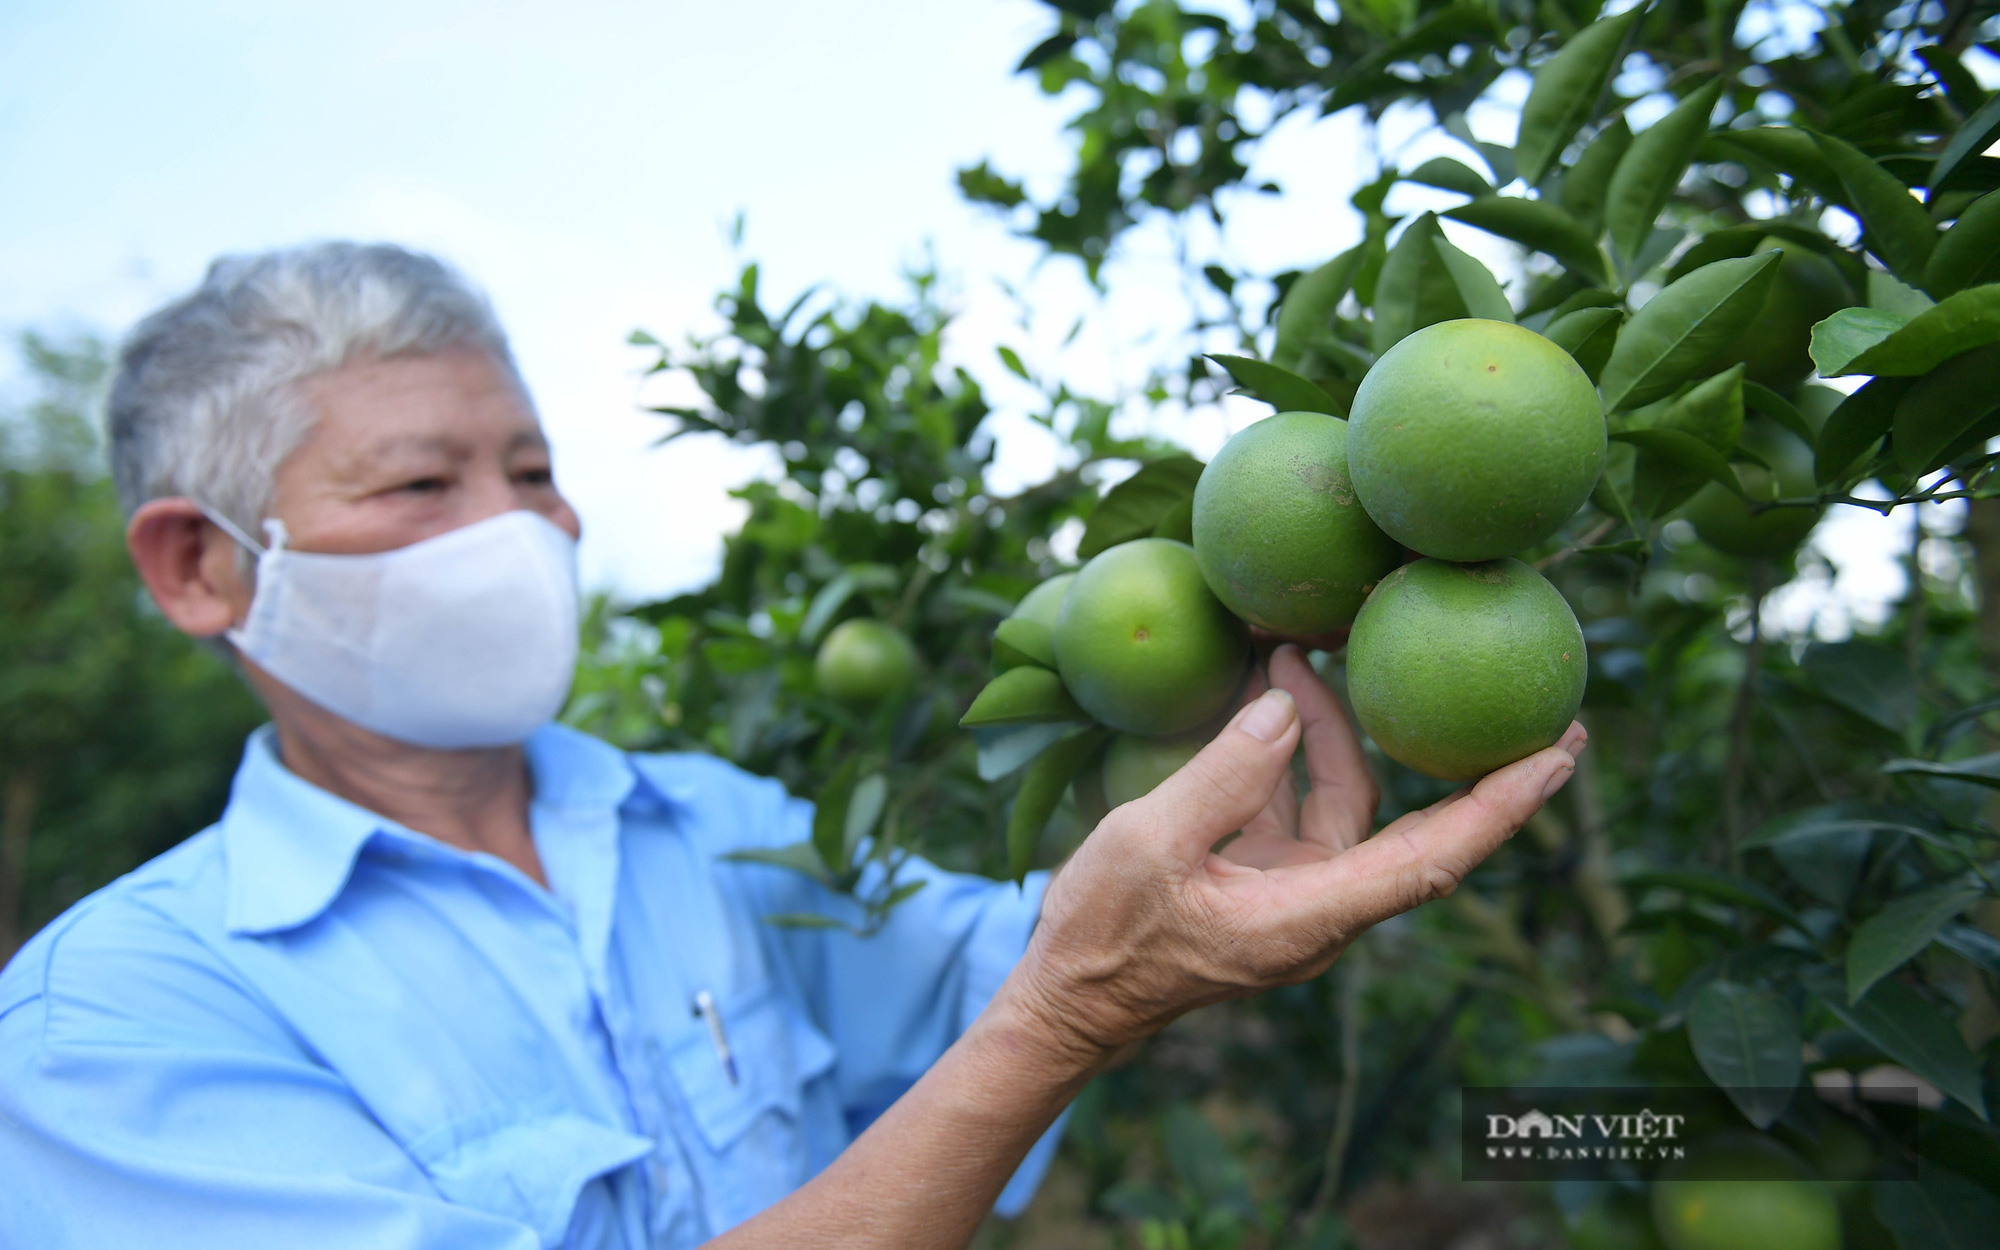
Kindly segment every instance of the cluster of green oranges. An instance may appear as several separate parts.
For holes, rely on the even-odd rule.
[[[1537,334],[1497,321],[1461,320],[1436,324],[1406,338],[1378,361],[1357,393],[1350,420],[1313,412],[1278,413],[1235,435],[1204,469],[1193,496],[1192,544],[1150,537],[1110,547],[1073,575],[1038,587],[1017,612],[1049,621],[1061,682],[1085,713],[1121,733],[1105,757],[1105,799],[1112,805],[1145,791],[1199,749],[1236,699],[1252,652],[1253,632],[1329,645],[1346,629],[1349,694],[1358,719],[1384,752],[1415,770],[1446,779],[1469,780],[1556,742],[1577,711],[1585,685],[1586,649],[1576,618],[1556,589],[1513,554],[1550,537],[1589,496],[1602,470],[1607,442],[1606,421],[1592,382],[1566,352]]]
[[[1101,767],[1103,798],[1110,807],[1145,793],[1193,756],[1216,732],[1239,697],[1258,636],[1333,649],[1345,641],[1349,700],[1361,725],[1386,755],[1426,775],[1467,782],[1557,741],[1578,710],[1587,677],[1586,645],[1576,617],[1555,587],[1517,555],[1550,539],[1591,495],[1605,468],[1608,423],[1591,378],[1561,346],[1511,323],[1465,318],[1431,325],[1399,341],[1370,368],[1345,419],[1317,412],[1279,412],[1234,435],[1203,470],[1193,492],[1190,542],[1155,536],[1120,543],[1029,593],[997,636],[996,660],[1013,638],[1024,671],[1003,676],[1006,698],[1038,706],[1040,720],[1072,714],[1116,730]],[[835,699],[869,702],[909,687],[918,667],[910,643],[890,626],[862,618],[837,626],[819,653],[819,687]],[[1689,500],[1685,514],[1708,544],[1736,556],[1776,558],[1798,546],[1818,514],[1801,508],[1754,511],[1712,483]],[[1743,432],[1759,456],[1741,472],[1750,498],[1811,494],[1811,450],[1790,433],[1756,428]],[[1796,386],[1788,353],[1783,383]]]

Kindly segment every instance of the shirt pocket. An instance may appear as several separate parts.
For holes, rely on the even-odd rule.
[[[580,1194],[596,1178],[638,1160],[655,1149],[652,1141],[555,1107],[504,1106],[426,1133],[405,1147],[448,1201],[494,1214],[532,1228],[544,1247],[559,1246],[567,1231]]]
[[[735,1072],[733,1082],[707,1021],[696,1017],[661,1040],[666,1060],[704,1147],[720,1163],[714,1174],[721,1187],[718,1231],[755,1214],[807,1180],[807,1152],[801,1121],[807,1085],[831,1071],[836,1059],[835,1047],[798,1007],[787,1002],[766,982],[717,998],[716,1007]]]

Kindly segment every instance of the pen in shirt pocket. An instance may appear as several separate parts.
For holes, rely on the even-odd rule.
[[[738,1069],[728,1041],[726,1030],[721,1015],[711,992],[703,988],[695,994],[693,1002],[693,1014],[705,1021],[719,1061],[730,1084],[735,1085],[739,1083]]]

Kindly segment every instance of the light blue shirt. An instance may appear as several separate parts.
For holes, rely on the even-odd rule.
[[[853,916],[854,905],[783,869],[720,860],[729,849],[787,844],[809,836],[812,808],[775,784],[703,755],[634,756],[553,725],[529,740],[532,832],[550,890],[494,857],[451,849],[312,786],[283,768],[268,728],[252,736],[221,822],[80,903],[29,942],[0,975],[0,1247],[445,1247],[689,1247],[754,1215],[814,1176],[935,1061],[984,1006],[1025,949],[1046,881],[1032,877],[1026,890],[911,863],[905,872],[929,879],[876,936],[766,925],[764,915],[806,911]],[[1052,1129],[1009,1184],[1001,1210],[1025,1205],[1055,1146]],[[736,1073],[732,1081],[708,1021],[691,1009],[700,991],[712,995]]]

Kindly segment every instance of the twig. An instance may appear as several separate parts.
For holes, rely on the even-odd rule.
[[[1329,1141],[1320,1182],[1308,1209],[1307,1223],[1317,1222],[1338,1197],[1354,1127],[1360,1075],[1361,996],[1367,974],[1364,950],[1358,943],[1346,950],[1340,963],[1340,1043],[1342,1070],[1337,1097],[1335,1124]]]
[[[1750,572],[1750,637],[1747,644],[1743,674],[1738,687],[1731,718],[1723,798],[1723,818],[1728,865],[1731,872],[1741,872],[1740,844],[1742,835],[1741,793],[1746,773],[1749,723],[1755,688],[1760,671],[1764,639],[1761,628],[1761,609],[1769,578],[1769,568],[1761,561],[1752,565]]]
[[[1556,553],[1536,562],[1534,566],[1537,570],[1543,570],[1576,554],[1584,548],[1594,545],[1620,523],[1616,518],[1608,518],[1593,528],[1567,547]]]

